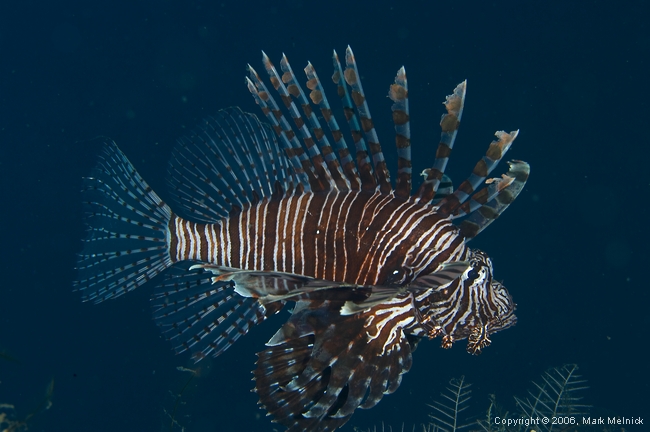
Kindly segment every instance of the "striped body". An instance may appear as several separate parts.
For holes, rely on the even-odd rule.
[[[442,263],[465,260],[466,247],[457,227],[437,213],[434,207],[403,200],[388,194],[353,191],[343,192],[336,191],[328,193],[306,193],[286,196],[280,199],[266,199],[215,224],[200,224],[187,221],[175,215],[170,222],[170,250],[173,261],[194,260],[230,268],[252,270],[284,272],[332,281],[363,285],[406,284],[422,273],[430,273]]]
[[[522,191],[530,171],[527,163],[513,160],[501,178],[488,178],[519,133],[499,131],[468,177],[454,190],[451,180],[444,174],[455,141],[464,105],[467,82],[461,82],[445,100],[440,136],[432,165],[423,171],[420,187],[413,193],[408,88],[405,67],[400,68],[390,89],[398,165],[394,184],[375,129],[352,50],[347,47],[344,66],[335,51],[333,80],[346,118],[339,124],[314,66],[305,67],[307,95],[284,55],[280,63],[281,74],[264,53],[263,66],[284,107],[277,103],[261,77],[250,65],[246,85],[269,124],[236,108],[224,109],[201,123],[189,136],[180,139],[171,157],[168,179],[176,204],[168,207],[144,180],[116,145],[108,141],[95,169],[84,182],[84,205],[88,230],[78,261],[77,287],[87,300],[98,302],[117,297],[157,279],[152,296],[155,319],[178,352],[190,351],[196,361],[223,353],[251,329],[292,302],[291,314],[259,354],[253,380],[262,406],[291,432],[327,432],[343,426],[357,408],[370,408],[396,389],[412,363],[412,352],[421,338],[440,338],[442,348],[450,348],[455,341],[467,340],[467,352],[477,355],[491,343],[490,336],[515,324],[515,304],[505,287],[493,278],[492,262],[484,252],[468,247],[467,243],[493,222]],[[344,137],[344,121],[350,131],[350,146]]]

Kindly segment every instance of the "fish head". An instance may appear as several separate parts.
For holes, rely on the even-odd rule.
[[[512,326],[517,322],[514,313],[516,306],[510,294],[503,284],[493,278],[493,268],[491,259],[484,252],[477,250],[471,250],[469,260],[470,264],[460,277],[442,288],[431,292],[431,309],[428,314],[435,326],[432,336],[442,336],[442,346],[449,349],[454,341],[468,339],[467,351],[472,354],[478,354],[491,343],[490,335],[494,333]]]

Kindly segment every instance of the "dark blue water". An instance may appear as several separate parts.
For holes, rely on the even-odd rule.
[[[75,254],[82,247],[81,178],[90,172],[104,136],[114,138],[148,182],[165,197],[165,165],[176,139],[207,115],[234,104],[254,113],[258,110],[244,84],[246,63],[260,66],[262,48],[277,62],[284,51],[298,71],[309,59],[325,79],[331,73],[331,49],[354,48],[375,122],[387,154],[392,154],[393,133],[387,91],[400,65],[408,69],[416,173],[432,162],[444,97],[464,78],[469,80],[465,113],[449,170],[455,180],[464,177],[487,147],[495,130],[522,130],[508,158],[527,160],[532,166],[530,181],[516,202],[471,245],[491,254],[497,278],[503,279],[518,305],[518,326],[493,336],[493,345],[477,358],[464,353],[464,342],[448,351],[439,348],[439,341],[423,342],[414,355],[414,366],[396,393],[386,397],[374,410],[358,412],[346,427],[427,422],[428,406],[450,378],[464,375],[473,385],[472,414],[482,416],[492,392],[510,410],[547,368],[575,362],[591,387],[582,394],[594,412],[650,418],[648,407],[648,240],[649,200],[647,120],[650,114],[648,77],[650,37],[642,2],[455,2],[316,2],[285,0],[276,2],[124,1],[1,3],[0,11],[0,350],[11,359],[0,358],[0,403],[14,404],[16,418],[24,418],[43,401],[47,384],[54,378],[52,407],[31,419],[30,431],[166,431],[176,399],[191,374],[177,370],[177,366],[194,367],[186,355],[175,356],[151,320],[148,287],[101,305],[84,304],[72,289]],[[188,385],[175,417],[187,431],[274,431],[257,404],[250,379],[257,353],[285,316],[256,329],[219,358],[200,364],[202,373]]]

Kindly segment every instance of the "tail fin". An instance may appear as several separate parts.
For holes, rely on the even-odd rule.
[[[83,195],[87,235],[84,241],[84,247],[77,260],[78,277],[74,287],[83,292],[83,300],[98,303],[110,298],[117,297],[142,285],[171,265],[168,243],[169,234],[168,225],[172,214],[171,210],[146,183],[114,142],[108,141],[98,162],[90,177],[84,179]]]

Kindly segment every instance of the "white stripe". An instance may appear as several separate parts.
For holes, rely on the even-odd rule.
[[[388,348],[393,345],[399,348],[399,345],[394,345],[395,342],[399,342],[398,338],[404,333],[402,329],[408,326],[414,321],[413,314],[409,312],[406,316],[401,319],[394,318],[394,319],[390,321],[390,331],[389,335],[386,339],[382,347],[382,351],[380,355],[385,355],[389,350]]]
[[[290,210],[294,199],[293,195],[287,199],[284,213],[284,221],[281,239],[282,239],[281,244],[281,258],[282,256],[281,262],[282,267],[280,271],[284,271],[285,272],[289,270],[283,266],[285,266],[285,260],[287,252],[285,241],[288,235],[287,230],[289,224]]]
[[[430,262],[443,251],[431,246],[434,241],[438,242],[440,236],[442,231],[449,228],[448,220],[439,220],[429,228],[411,248],[407,252],[407,256],[416,253],[410,265],[415,269],[419,269],[415,272],[418,273],[427,267]],[[423,240],[427,241],[421,244]],[[427,262],[427,264],[422,264],[423,262]]]
[[[339,252],[337,247],[338,243],[336,239],[340,237],[343,241],[342,253],[343,255],[343,276],[346,272],[347,266],[346,241],[345,230],[345,223],[349,209],[350,202],[347,202],[351,196],[350,194],[345,194],[338,208],[338,211],[336,217],[336,222],[334,230],[334,260],[333,275],[337,276],[337,262],[336,258]],[[346,216],[342,218],[342,212],[346,209]],[[340,279],[345,280],[345,276]],[[339,194],[337,191],[337,199]]]
[[[399,247],[399,245],[406,241],[412,232],[419,227],[420,222],[430,214],[425,208],[422,208],[409,215],[405,221],[399,221],[401,218],[396,218],[392,226],[386,232],[395,234],[385,239],[385,246],[380,250],[379,263],[383,263],[387,261],[388,257]],[[402,228],[407,226],[407,229],[400,232],[398,228]],[[405,259],[409,256],[406,254]],[[409,207],[406,211],[410,211]],[[379,281],[375,281],[376,284]]]
[[[221,249],[219,244],[219,240],[221,225],[220,223],[217,228],[214,224],[211,227],[211,231],[213,240],[212,241],[212,246],[214,251],[213,254],[215,260],[215,264],[219,258],[219,252]],[[218,232],[215,228],[219,229],[219,231]],[[218,262],[222,262],[222,260]]]
[[[412,306],[410,298],[400,298],[398,297],[381,305],[370,318],[366,324],[366,333],[370,341],[376,339],[381,333],[384,327],[388,324],[392,327],[394,326],[393,320],[397,319],[401,315],[405,315],[407,316],[399,321],[405,323],[404,327],[413,320]],[[371,334],[368,328],[372,325],[375,330],[375,334]]]
[[[185,249],[186,241],[185,237],[185,233],[182,226],[182,221],[180,218],[176,218],[175,222],[177,237],[181,237],[177,247],[177,260],[184,260],[186,259],[183,255]]]
[[[428,290],[423,291],[414,297],[416,302],[421,302],[428,297],[432,293],[432,289],[428,289]]]
[[[303,193],[298,199],[296,209],[294,213],[293,218],[292,226],[290,234],[292,240],[291,243],[291,254],[292,258],[291,267],[291,273],[296,274],[296,257],[295,255],[296,251],[296,247],[295,238],[298,234],[297,225],[297,221],[303,198],[306,196]],[[300,245],[302,245],[302,240],[303,234],[302,229],[299,234],[300,236]],[[309,194],[310,196],[313,194]]]
[[[230,267],[232,264],[231,249],[230,232],[229,228],[230,222],[230,218],[224,218],[225,223],[223,224],[224,238],[223,240],[225,249],[224,250],[224,254],[225,260],[224,265]]]
[[[247,268],[247,255],[250,250],[250,236],[245,235],[245,227],[247,226],[249,210],[242,212],[239,216],[239,246],[240,244],[239,253],[239,268]]]
[[[339,196],[338,190],[329,193],[328,196],[333,197],[327,213],[327,220],[324,226],[326,233],[323,252],[324,252],[323,263],[323,278],[327,279],[328,277],[327,272],[328,262],[332,262],[332,277],[335,273],[336,269],[336,230],[330,230],[329,228],[331,220],[333,216],[334,206],[335,206]],[[333,245],[333,256],[331,257],[327,256],[327,246],[330,241]]]
[[[333,252],[333,257],[330,258],[332,263],[332,279],[335,279],[336,272],[337,268],[336,269],[337,261],[337,245],[336,238],[338,230],[338,224],[340,220],[340,214],[343,203],[342,203],[338,210],[335,221],[336,223],[334,230],[332,234]],[[333,213],[332,210],[337,210],[334,207],[339,197],[339,192],[336,190],[332,204],[332,208],[330,210],[330,217],[328,220],[328,227],[329,225],[329,219],[331,219]]]
[[[319,275],[320,266],[319,261],[319,247],[318,243],[320,238],[323,245],[323,251],[325,254],[325,247],[328,233],[327,226],[325,224],[322,235],[316,236],[315,249],[315,262],[314,273],[316,278],[324,278],[324,268],[323,270],[323,274]],[[318,230],[321,225],[325,211],[321,211],[319,217],[318,221],[316,226]],[[322,207],[324,209],[326,208],[330,197],[332,193],[328,193]]]
[[[218,261],[218,234],[216,228],[214,224],[212,224],[211,226],[210,224],[211,246],[213,259],[212,263],[217,263]]]
[[[305,205],[302,217],[302,220],[300,224],[300,237],[301,259],[301,267],[302,268],[298,269],[299,274],[304,274],[305,268],[305,257],[304,253],[305,249],[304,239],[305,225],[309,209],[309,207],[314,195],[309,193],[308,200]]]
[[[404,205],[408,205],[408,201],[400,205],[394,212],[390,214],[380,231],[372,242],[370,250],[366,255],[363,262],[362,261],[360,276],[361,274],[364,280],[365,280],[370,272],[374,268],[380,268],[383,264],[383,262],[379,260],[375,261],[377,254],[381,254],[381,250],[387,246],[385,243],[386,237],[390,232],[387,226],[398,213],[401,214],[400,210]],[[372,216],[370,224],[380,212],[384,205],[377,207]],[[376,280],[371,283],[377,283]],[[378,277],[379,272],[376,272]]]
[[[359,221],[363,220],[367,211],[371,208],[381,208],[385,203],[391,199],[391,195],[384,195],[378,192],[377,192],[366,202],[360,216]],[[361,239],[365,232],[361,232],[362,228],[366,229],[367,231],[368,227],[363,227],[359,224],[359,229],[357,233],[357,250],[361,250]],[[370,220],[370,221],[374,220],[376,213],[372,212],[374,213]],[[377,207],[372,207],[376,201],[380,201],[377,203]],[[360,193],[356,192],[357,196]]]
[[[348,237],[345,230],[346,230],[347,222],[349,217],[350,211],[355,201],[358,198],[359,194],[348,193],[341,208],[341,210],[345,209],[345,215],[341,218],[341,212],[339,212],[339,217],[337,221],[337,231],[339,228],[339,222],[341,222],[341,238],[343,238],[343,247],[344,263],[343,274],[341,279],[345,281],[347,276],[347,265],[348,261],[347,248],[347,241]],[[350,198],[350,202],[345,202],[348,198]]]
[[[213,244],[211,236],[212,234],[212,225],[208,224],[207,223],[204,227],[204,235],[206,240],[207,256],[207,262],[209,263],[213,263],[215,262],[214,255]]]
[[[196,247],[195,248],[195,258],[197,259],[201,259],[201,253],[200,255],[201,247],[201,238],[200,236],[197,228],[198,228],[197,224],[193,224],[193,228],[195,240]]]
[[[418,249],[431,249],[431,245],[437,238],[440,234],[440,232],[450,226],[448,219],[440,219],[430,226],[430,228],[424,233],[420,237],[410,250],[411,251]],[[424,242],[424,244],[421,243]]]
[[[193,234],[193,233],[190,227],[190,223],[186,220],[183,227],[187,233],[187,237],[189,241],[189,246],[187,259],[192,259],[194,258],[193,253],[194,252],[195,240]]]
[[[215,245],[218,249],[218,260],[219,258],[218,265],[225,265],[225,238],[223,229],[225,222],[223,219],[218,228],[219,230],[217,234],[217,239]]]
[[[266,208],[269,201],[265,200],[258,204],[256,210],[256,224],[255,228],[256,240],[255,244],[257,248],[258,240],[257,242],[258,237],[261,241],[261,250],[256,249],[255,258],[255,265],[257,270],[264,270],[264,247],[265,237],[264,233],[266,213]],[[265,208],[264,212],[261,207]]]
[[[466,247],[464,243],[460,243],[451,253],[449,257],[445,262],[453,262],[462,261],[463,257]],[[440,253],[439,252],[433,253],[428,254],[427,259],[422,262],[419,266],[420,272],[430,266],[438,257]],[[419,275],[419,273],[415,276]]]
[[[283,198],[280,202],[277,209],[276,214],[275,242],[273,252],[273,270],[279,271],[278,264],[279,243],[280,217],[279,217],[283,205],[287,198]]]
[[[372,269],[383,266],[383,262],[379,261],[375,261],[377,254],[382,252],[380,251],[387,246],[384,243],[386,236],[390,234],[390,231],[386,229],[387,224],[391,222],[396,214],[401,214],[400,209],[404,206],[410,205],[410,203],[406,202],[400,205],[389,217],[386,222],[372,242],[369,252],[365,257],[360,267],[359,277],[363,280],[365,280]],[[385,203],[380,201],[373,212],[370,222],[365,229],[368,230],[370,224],[383,208]],[[389,201],[393,199],[393,193],[389,195],[382,195],[383,198],[388,198]],[[377,283],[376,279],[379,275],[379,272],[376,272],[376,277],[373,283]]]

